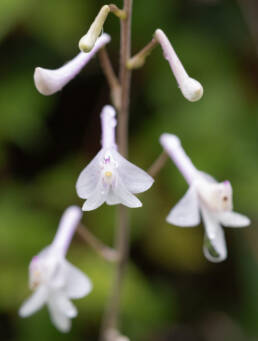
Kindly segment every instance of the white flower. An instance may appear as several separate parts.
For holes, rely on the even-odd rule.
[[[201,84],[196,80],[190,77],[185,70],[173,47],[165,34],[160,28],[155,31],[155,37],[161,46],[164,54],[165,59],[167,59],[170,65],[172,71],[178,83],[180,89],[182,93],[185,98],[192,102],[198,101],[203,95],[203,88]]]
[[[56,235],[52,244],[41,251],[37,256],[33,257],[29,267],[30,283],[30,288],[36,291],[23,304],[18,312],[21,317],[27,317],[39,310],[46,304],[50,314],[51,319],[56,328],[63,332],[69,332],[71,325],[70,319],[77,316],[77,309],[70,300],[80,298],[88,294],[92,290],[92,285],[88,277],[82,272],[67,261],[65,257],[67,250],[74,232],[80,220],[82,213],[80,209],[76,206],[72,206],[67,209],[63,215]]]
[[[60,68],[55,70],[51,70],[39,67],[35,68],[34,77],[35,86],[40,93],[47,96],[55,93],[59,91],[78,74],[87,63],[95,56],[99,49],[100,49],[108,43],[109,43],[111,39],[109,35],[104,33],[98,38],[94,47],[89,53],[80,52],[77,56]]]
[[[153,183],[154,179],[144,171],[128,161],[118,153],[115,141],[115,131],[116,121],[114,108],[110,106],[105,106],[102,111],[101,115],[102,125],[102,148],[95,157],[81,173],[77,181],[76,188],[78,196],[87,200],[83,206],[83,211],[88,211],[96,209],[105,202],[109,205],[122,204],[129,207],[139,207],[143,205],[138,198],[133,194],[143,192],[150,188]]]
[[[250,224],[250,219],[241,214],[232,211],[233,207],[232,200],[232,188],[230,182],[226,181],[219,183],[209,175],[199,171],[195,168],[188,156],[185,153],[178,138],[174,135],[168,134],[163,134],[160,139],[161,144],[177,166],[185,178],[189,185],[189,189],[184,196],[171,211],[166,219],[169,223],[183,227],[192,227],[200,224],[202,216],[205,230],[205,234],[204,253],[207,259],[213,262],[220,262],[227,258],[227,251],[224,233],[222,226],[229,227],[244,227]]]

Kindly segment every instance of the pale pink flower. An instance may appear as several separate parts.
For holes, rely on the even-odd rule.
[[[18,312],[21,317],[28,317],[40,309],[46,304],[50,314],[51,319],[56,328],[63,332],[69,332],[71,325],[71,319],[77,316],[77,310],[70,299],[77,299],[85,296],[92,290],[92,284],[88,277],[82,272],[65,259],[65,256],[73,235],[81,218],[82,212],[80,208],[75,206],[70,206],[64,213],[61,219],[58,230],[52,244],[45,248],[37,255],[33,257],[29,267],[30,287],[35,292],[23,304]]]
[[[228,227],[244,227],[250,224],[249,218],[241,214],[232,211],[233,207],[232,198],[232,188],[230,182],[226,181],[219,183],[209,175],[197,170],[183,149],[180,141],[177,136],[170,134],[163,134],[160,139],[161,144],[178,168],[186,180],[189,185],[189,189],[184,196],[169,213],[167,220],[170,224],[177,225],[183,227],[192,227],[200,224],[202,218],[205,230],[205,242],[203,247],[206,258],[213,262],[220,262],[227,258],[227,251],[223,229],[221,225]]]
[[[100,206],[105,202],[109,205],[121,204],[133,208],[142,206],[141,202],[134,194],[143,192],[149,189],[153,183],[154,179],[141,169],[128,161],[118,153],[115,138],[115,130],[116,124],[115,111],[112,106],[105,106],[102,111],[101,115],[102,127],[102,148],[95,157],[86,167],[81,173],[76,184],[77,195],[83,199],[87,199],[82,209],[86,211],[94,210]]]

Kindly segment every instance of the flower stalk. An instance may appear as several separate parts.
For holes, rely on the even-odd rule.
[[[120,256],[119,262],[117,263],[113,282],[112,291],[103,320],[100,338],[101,341],[115,341],[114,337],[111,338],[110,335],[115,335],[109,332],[119,329],[119,316],[123,283],[129,250],[129,222],[128,209],[121,205],[118,208],[118,213],[116,239],[116,249]],[[128,129],[129,107],[129,102],[131,78],[131,70],[128,70],[127,63],[131,54],[131,24],[133,0],[124,0],[124,4],[123,9],[126,14],[126,19],[120,21],[121,28],[120,45],[120,70],[119,75],[121,87],[121,106],[118,117],[118,144],[119,152],[125,157],[128,155]]]

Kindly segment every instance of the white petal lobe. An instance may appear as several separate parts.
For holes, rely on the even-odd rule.
[[[116,151],[115,150],[113,151],[114,157],[118,162],[119,166],[118,171],[120,176],[123,180],[124,185],[125,185],[128,190],[129,191],[133,193],[140,193],[145,191],[149,189],[152,185],[154,181],[154,179],[148,174],[143,170],[130,162],[123,157]]]
[[[89,294],[92,289],[92,284],[90,280],[84,273],[68,262],[66,262],[66,272],[67,280],[66,287],[65,289],[68,297],[71,298],[75,299],[84,297],[84,296]]]
[[[171,224],[182,227],[192,227],[198,225],[200,222],[200,218],[199,205],[197,195],[195,189],[192,187],[190,187],[184,196],[176,205],[170,212],[166,220]]]
[[[226,227],[245,227],[249,225],[250,225],[250,219],[247,217],[241,214],[234,212],[230,211],[226,211],[219,214],[218,216],[221,223],[223,225]]]
[[[22,317],[27,317],[31,315],[37,311],[42,308],[42,306],[46,303],[47,297],[47,289],[43,286],[41,286],[24,302],[19,311],[19,315]]]
[[[101,150],[94,158],[84,169],[80,174],[76,184],[76,188],[78,196],[84,199],[85,199],[89,198],[96,189],[97,186],[100,178],[100,172],[101,174],[100,165],[100,158],[101,158],[103,154],[103,150]]]
[[[212,253],[207,246],[205,243],[203,249],[205,257],[210,261],[216,263],[224,261],[227,257],[227,249],[226,245],[224,232],[222,227],[220,226],[218,226],[217,235],[216,233],[216,238],[215,238],[209,241],[212,247],[216,253],[216,255],[213,255]]]
[[[71,322],[70,318],[66,316],[63,312],[61,312],[58,310],[53,302],[49,302],[48,307],[50,315],[50,316],[52,322],[58,330],[64,333],[66,333],[70,331],[71,327]]]
[[[119,179],[118,177],[116,186],[114,186],[113,190],[116,197],[120,199],[120,202],[124,205],[128,207],[133,208],[141,207],[142,205],[141,201],[134,195],[130,192],[127,189],[120,178]]]

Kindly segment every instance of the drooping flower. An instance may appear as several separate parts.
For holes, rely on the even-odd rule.
[[[55,93],[59,91],[78,74],[87,63],[95,56],[99,49],[100,49],[108,43],[110,42],[111,38],[108,34],[104,33],[97,39],[95,46],[91,51],[87,53],[81,52],[73,59],[67,63],[63,66],[55,70],[44,69],[40,67],[36,67],[34,74],[34,79],[35,85],[38,91],[42,94],[47,96]]]
[[[181,200],[172,208],[166,220],[171,224],[183,227],[193,227],[199,224],[202,218],[205,230],[205,237],[203,250],[207,259],[213,262],[219,262],[225,260],[227,256],[227,251],[224,233],[222,226],[229,227],[247,227],[250,223],[249,218],[241,214],[232,211],[233,207],[232,200],[232,188],[230,182],[226,181],[219,183],[211,176],[196,169],[182,147],[178,137],[171,134],[163,134],[160,139],[161,144],[178,168],[186,180],[189,185],[189,189]]]
[[[30,287],[35,292],[23,304],[18,312],[21,317],[27,317],[39,310],[46,304],[50,314],[51,319],[56,328],[63,332],[69,332],[71,325],[71,318],[77,317],[77,309],[70,300],[81,298],[89,293],[92,288],[91,282],[87,276],[65,259],[65,256],[75,230],[81,218],[82,212],[80,208],[75,206],[70,206],[64,213],[61,219],[58,230],[52,244],[45,248],[37,255],[33,257],[29,267]]]
[[[109,205],[121,204],[133,208],[142,206],[142,202],[133,194],[143,192],[149,189],[154,182],[153,178],[141,169],[128,161],[124,157],[119,154],[115,140],[115,128],[116,126],[115,111],[113,107],[108,105],[104,107],[101,114],[102,128],[102,148],[95,157],[86,167],[81,173],[76,184],[77,195],[83,199],[87,199],[82,208],[85,211],[95,210],[105,202]]]
[[[202,97],[203,93],[203,88],[201,84],[196,80],[190,77],[185,70],[173,47],[165,34],[160,28],[155,31],[155,37],[161,46],[165,57],[170,65],[171,68],[178,83],[178,85],[182,93],[185,98],[192,102],[198,101]]]

